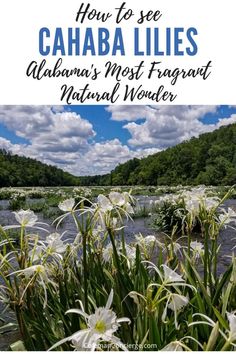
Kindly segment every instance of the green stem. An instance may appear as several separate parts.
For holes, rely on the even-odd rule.
[[[85,312],[89,311],[88,310],[88,280],[87,263],[87,253],[86,248],[87,238],[87,234],[85,233],[82,235],[83,239],[83,261],[84,279],[84,300]]]
[[[212,272],[214,279],[216,279],[217,273],[217,239],[213,239],[212,242],[212,249],[211,260],[211,264],[213,268]]]
[[[220,351],[228,351],[229,347],[230,349],[231,343],[229,340],[227,340],[224,345],[221,349]]]
[[[120,263],[119,255],[118,255],[115,243],[114,232],[111,228],[112,227],[107,227],[108,234],[110,238],[112,244],[113,250],[113,258],[115,266],[117,270],[117,279],[118,287],[117,289],[119,293],[119,297],[122,299],[124,296],[122,295],[124,295],[122,291],[124,282],[123,276]],[[126,302],[128,301],[126,301],[121,305],[124,306],[124,304],[127,308]],[[129,309],[128,310],[129,312]]]
[[[25,231],[25,227],[23,226],[21,226],[20,241],[20,261],[19,263],[20,269],[24,269],[25,267],[25,249],[24,251],[25,246],[24,237]]]
[[[88,312],[88,279],[87,260],[87,229],[84,230],[84,219],[82,214],[81,217],[81,223],[74,211],[71,212],[71,213],[76,225],[78,231],[80,231],[82,235],[83,258],[83,269],[84,297],[84,302],[85,312]]]
[[[23,250],[24,246],[24,233],[25,227],[23,226],[21,226],[20,241],[20,246],[21,252]]]
[[[114,261],[116,267],[119,273],[120,274],[121,274],[121,270],[119,257],[117,251],[115,243],[115,239],[114,237],[113,230],[109,227],[107,227],[107,229],[112,245],[113,249]]]
[[[214,277],[216,280],[217,276],[217,238],[216,236],[214,247]]]
[[[16,305],[15,306],[15,312],[19,328],[19,330],[20,334],[23,339],[24,341],[25,339],[25,331],[24,324],[22,316],[22,313],[20,309],[18,304]]]
[[[204,285],[207,289],[208,283],[208,275],[209,267],[208,269],[209,259],[209,252],[208,241],[209,237],[208,233],[208,229],[205,225],[204,240]]]
[[[191,266],[189,260],[190,258],[191,260],[191,251],[190,253],[191,246],[190,248],[191,240],[191,233],[189,229],[188,228],[188,232],[187,239],[188,237],[187,241],[188,240],[187,248],[188,246],[187,251],[188,257],[186,267],[188,272],[191,273]]]

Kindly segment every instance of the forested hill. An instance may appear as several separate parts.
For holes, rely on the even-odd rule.
[[[210,133],[201,134],[198,138],[193,138],[163,151],[142,159],[133,159],[116,167],[111,174],[101,176],[85,177],[81,178],[81,184],[100,185],[108,184],[117,185],[134,185],[138,184],[149,185],[176,185],[180,184],[185,185],[194,184],[217,185],[231,185],[236,183],[236,124],[224,126]]]
[[[70,186],[79,184],[79,178],[72,175],[54,166],[47,165],[33,159],[11,154],[11,153],[4,150],[0,148],[0,187],[9,186],[20,186],[18,187],[27,186]]]

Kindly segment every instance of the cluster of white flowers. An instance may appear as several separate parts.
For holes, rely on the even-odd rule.
[[[101,194],[97,196],[97,205],[99,209],[103,212],[107,212],[112,210],[115,208],[121,208],[125,211],[130,214],[133,214],[134,212],[133,208],[131,204],[132,203],[132,199],[129,193],[127,192],[120,193],[115,191],[111,191],[113,192],[110,192],[108,197],[105,196]]]
[[[220,199],[217,197],[208,197],[206,193],[206,189],[201,187],[197,188],[194,188],[190,191],[184,193],[183,196],[185,203],[186,209],[191,213],[195,215],[195,216],[199,214],[200,208],[201,204],[202,205],[208,210],[215,208],[218,206]]]
[[[184,205],[187,211],[192,215],[193,219],[200,215],[201,210],[206,210],[209,212],[213,211],[217,211],[219,223],[222,226],[231,222],[236,222],[236,212],[229,207],[227,211],[222,208],[218,208],[220,203],[220,198],[216,196],[208,196],[208,191],[204,185],[199,187],[193,188],[190,190],[186,190],[179,194],[173,194],[167,195],[160,197],[160,199],[156,201],[157,205],[161,206],[166,203],[179,204],[182,200],[184,203]]]
[[[144,259],[151,259],[154,254],[155,250],[158,245],[162,250],[163,246],[161,242],[157,240],[157,238],[153,235],[144,236],[140,233],[141,234],[135,235],[136,243],[140,248],[141,254]]]
[[[169,203],[176,204],[179,200],[180,199],[180,195],[173,194],[169,194],[167,195],[162,196],[159,198],[160,199],[156,201],[156,205],[162,206],[163,205],[167,202]]]
[[[136,248],[133,246],[129,245],[125,243],[124,246],[125,250],[123,253],[123,250],[122,245],[116,244],[117,254],[121,256],[125,256],[130,263],[133,263],[134,259],[135,261],[136,253]],[[113,252],[113,247],[111,243],[110,243],[105,246],[107,247],[103,247],[102,251],[102,255],[103,259],[105,262],[109,262],[112,260]],[[125,255],[124,253],[125,251]]]
[[[226,210],[221,208],[221,214],[217,217],[219,218],[219,222],[223,224],[229,224],[231,222],[236,222],[236,213],[233,209],[229,207],[227,211]]]
[[[86,187],[75,187],[72,192],[74,197],[78,197],[78,196],[83,198],[83,197],[87,198],[91,197],[92,193],[92,190],[90,188]]]
[[[139,235],[135,235],[135,238],[138,244],[143,247],[150,247],[152,248],[157,243],[157,239],[156,238],[154,235],[149,235],[144,237],[142,234],[137,234]]]

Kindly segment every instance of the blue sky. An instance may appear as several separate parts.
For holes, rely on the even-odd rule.
[[[111,115],[106,109],[107,106],[101,105],[102,106],[94,105],[89,105],[91,106],[86,105],[82,106],[65,106],[65,110],[70,110],[75,112],[79,114],[83,117],[87,119],[92,123],[95,130],[97,134],[94,139],[96,141],[100,141],[113,139],[119,137],[120,141],[126,143],[130,135],[123,127],[123,122],[115,121],[110,119]]]
[[[177,144],[205,132],[210,132],[226,124],[236,123],[236,106],[191,106],[187,105],[181,106],[123,106],[82,105],[78,106],[0,106],[0,148],[4,148],[18,154],[35,158],[45,163],[55,165],[76,175],[101,174],[109,172],[116,166],[134,157],[139,158]]]

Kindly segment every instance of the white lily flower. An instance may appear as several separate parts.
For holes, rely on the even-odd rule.
[[[197,259],[200,256],[204,254],[204,246],[201,242],[195,241],[191,241],[190,246],[191,250],[192,250],[196,257]]]
[[[182,310],[189,302],[188,298],[182,295],[175,293],[171,293],[170,291],[167,302],[162,315],[162,320],[164,323],[167,315],[167,308],[171,309],[174,313],[174,320],[176,329],[178,329],[179,326],[178,325],[177,318],[178,312]]]
[[[48,246],[47,246],[51,253],[64,253],[67,247],[61,239],[62,236],[56,232],[51,234],[46,237],[46,242]]]
[[[84,311],[77,309],[72,309],[66,312],[69,313],[75,313],[81,315],[85,318],[87,324],[87,328],[79,331],[68,337],[63,339],[55,344],[49,349],[51,350],[60,345],[68,341],[72,341],[72,343],[76,350],[95,350],[99,345],[101,341],[105,341],[110,343],[126,351],[125,345],[121,342],[119,338],[113,335],[119,327],[121,322],[130,322],[129,318],[122,318],[118,319],[115,313],[110,308],[112,303],[113,297],[113,291],[112,289],[108,298],[107,303],[105,307],[100,307],[96,309],[94,314],[90,315],[86,314]]]
[[[151,235],[149,235],[145,237],[140,233],[139,235],[135,235],[136,241],[140,248],[142,256],[144,256],[145,259],[151,259],[155,249],[155,247],[158,243],[158,242],[155,236]]]
[[[178,274],[173,270],[166,265],[164,264],[161,266],[163,267],[164,275],[164,281],[166,284],[171,283],[180,282],[184,282],[184,279]]]
[[[98,207],[104,212],[111,211],[113,208],[113,206],[110,200],[105,196],[101,194],[99,195],[98,195],[97,199]]]
[[[22,210],[21,208],[21,210],[17,212],[13,212],[17,221],[20,224],[12,225],[8,225],[3,227],[4,230],[8,230],[11,229],[25,227],[33,227],[37,229],[40,229],[46,232],[48,232],[47,230],[43,228],[38,226],[39,225],[48,225],[45,223],[36,221],[38,220],[38,218],[33,211],[29,210]]]
[[[171,342],[165,346],[165,347],[160,350],[162,351],[183,351],[183,348],[180,342],[178,341],[175,341]]]
[[[173,250],[174,254],[178,255],[177,254],[179,253],[182,257],[182,251],[181,251],[183,247],[182,246],[182,245],[177,242],[172,242],[172,244],[170,244],[166,247],[170,250],[171,250],[173,246]]]
[[[38,218],[33,211],[29,210],[21,210],[17,212],[13,212],[17,221],[22,227],[27,227],[25,226],[32,227],[37,223]]]
[[[182,309],[184,307],[189,303],[189,299],[186,297],[182,295],[178,294],[171,294],[170,297],[170,301],[168,305],[168,309],[169,308],[174,311],[178,311]]]
[[[16,274],[22,274],[27,278],[29,278],[36,274],[38,274],[44,278],[45,279],[47,279],[46,270],[46,269],[43,265],[39,264],[31,266],[30,267],[13,272],[8,275],[10,276]]]
[[[234,346],[236,349],[236,345],[234,342],[236,339],[236,317],[235,313],[236,311],[230,313],[228,312],[226,312],[227,317],[229,322],[229,327],[228,336],[220,329],[219,328],[219,333],[223,336],[226,341],[224,347],[220,350],[222,351],[226,350],[226,349],[222,349],[225,347],[226,348],[230,345]],[[197,313],[193,314],[193,317],[198,316],[200,316],[204,319],[202,320],[193,322],[188,325],[189,327],[192,326],[200,324],[205,324],[211,326],[213,329],[216,325],[216,322],[215,322],[209,317],[201,313]]]
[[[137,235],[135,235],[135,236],[137,243],[143,248],[149,247],[153,247],[156,244],[157,240],[155,236],[153,235],[149,235],[144,237],[141,233]]]
[[[107,262],[111,261],[113,253],[113,248],[111,243],[109,244],[104,248],[103,248],[102,252],[102,256],[104,261]]]
[[[164,285],[165,287],[174,286],[188,287],[196,291],[196,288],[191,285],[186,283],[184,279],[180,275],[170,268],[165,264],[160,265],[163,269],[164,273],[164,278],[163,275],[159,268],[153,263],[149,261],[143,261],[143,263],[145,263],[149,264],[148,269],[153,270],[158,273],[159,276],[161,280],[161,284],[157,283],[153,283],[152,285],[159,285],[157,286]]]
[[[144,241],[146,246],[150,246],[152,247],[156,242],[156,237],[153,235],[149,235],[145,237],[144,236]]]
[[[117,206],[123,206],[126,202],[124,195],[118,192],[117,192],[114,191],[109,193],[109,198],[112,203],[113,204]]]
[[[185,204],[186,208],[189,212],[195,214],[193,215],[197,215],[199,212],[199,207],[200,203],[199,199],[192,199],[194,198],[185,200]]]
[[[70,198],[65,200],[64,201],[59,203],[58,208],[63,211],[65,212],[69,212],[73,211],[73,209],[75,205],[75,200],[74,198]]]
[[[127,257],[131,262],[135,260],[136,256],[136,248],[129,245],[125,244],[126,253]]]
[[[236,339],[236,317],[235,312],[231,313],[227,312],[227,316],[229,323],[229,340],[230,342],[234,342]]]
[[[126,212],[130,214],[134,214],[134,210],[130,203],[126,203],[124,207],[125,207]]]
[[[47,291],[45,283],[50,282],[53,284],[55,284],[53,282],[49,280],[46,267],[40,264],[37,264],[21,270],[16,271],[8,275],[10,276],[14,274],[23,274],[27,280],[28,278],[29,280],[29,281],[25,288],[23,292],[22,299],[24,295],[26,291],[26,290],[34,278],[35,280],[37,275],[37,277],[40,287],[41,285],[44,291],[44,300],[43,307],[45,308],[47,304]]]
[[[191,249],[199,253],[201,252],[204,247],[204,246],[201,242],[195,241],[191,241],[190,245]]]
[[[32,262],[35,262],[42,258],[44,253],[45,253],[45,247],[41,246],[42,245],[37,245],[37,247],[31,250],[30,249],[29,256],[30,257]]]
[[[227,213],[223,208],[222,210],[222,214],[221,214],[218,216],[221,223],[226,224],[230,223],[231,222],[235,222],[236,220],[235,221],[236,216],[236,212],[231,208],[228,208],[228,209]]]

